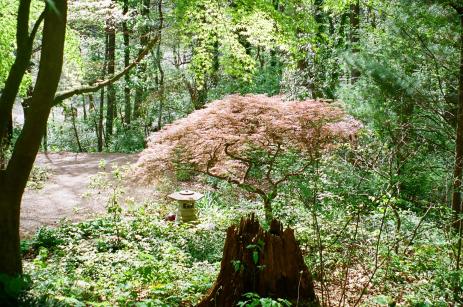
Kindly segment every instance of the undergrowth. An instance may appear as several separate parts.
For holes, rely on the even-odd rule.
[[[162,218],[172,208],[162,204],[146,203],[130,211],[124,211],[122,219],[114,219],[111,214],[102,218],[75,224],[64,224],[55,229],[46,228],[39,230],[35,237],[22,246],[25,251],[25,271],[32,281],[28,295],[28,304],[40,306],[127,306],[190,306],[196,304],[213,283],[219,270],[226,228],[248,212],[255,211],[263,218],[259,203],[252,201],[226,198],[230,193],[231,186],[221,183],[216,192],[210,192],[198,205],[201,224],[197,226],[167,222]],[[294,201],[287,206],[276,204],[276,215],[295,230],[307,264],[314,276],[319,298],[323,290],[325,305],[350,305],[354,305],[362,292],[361,302],[366,306],[394,304],[416,306],[443,306],[458,300],[454,296],[454,286],[463,281],[463,274],[451,270],[452,258],[448,253],[450,242],[443,231],[435,231],[436,225],[430,221],[422,221],[420,230],[410,243],[409,239],[420,220],[418,215],[409,211],[401,212],[403,228],[401,235],[402,240],[397,252],[390,248],[396,236],[392,213],[386,213],[388,226],[384,227],[382,240],[378,243],[379,226],[384,216],[384,204],[369,212],[354,212],[349,215],[329,205],[317,212],[323,246],[321,258],[313,216],[301,202]],[[375,270],[375,257],[380,264]],[[251,300],[242,300],[255,303],[260,300]],[[227,205],[223,200],[231,201]]]
[[[200,225],[179,224],[163,220],[177,206],[160,200],[126,204],[119,195],[125,191],[119,184],[123,171],[117,168],[113,171],[116,181],[107,181],[110,176],[94,181],[94,188],[109,189],[113,192],[108,201],[107,214],[97,219],[73,224],[65,223],[54,229],[42,227],[31,240],[22,242],[25,273],[31,281],[23,300],[27,306],[189,306],[196,304],[212,285],[218,273],[227,228],[248,213],[255,212],[266,227],[262,205],[258,200],[231,185],[213,178],[199,177],[197,182],[209,188],[204,198],[197,203]],[[349,175],[349,167],[342,168],[336,160],[320,161],[319,169],[283,186],[279,195],[273,203],[274,215],[294,230],[309,269],[313,275],[317,294],[324,306],[439,306],[463,304],[463,271],[455,268],[457,239],[450,229],[451,215],[446,206],[435,203],[412,203],[373,188],[381,185],[365,175],[365,182],[359,182]],[[254,294],[247,294],[241,302],[241,306],[265,304],[286,304],[282,301],[258,297]],[[176,188],[167,182],[159,186],[162,194]],[[313,172],[321,175],[315,179]],[[342,178],[343,188],[338,186]]]
[[[50,178],[51,174],[51,172],[47,167],[34,165],[31,171],[28,182],[27,183],[27,188],[30,189],[35,190],[39,190],[43,188],[46,181]]]

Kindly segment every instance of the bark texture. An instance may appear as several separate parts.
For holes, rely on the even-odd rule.
[[[221,266],[221,270],[215,283],[198,306],[202,307],[207,306],[236,306],[237,302],[244,300],[243,295],[249,292],[258,293],[261,297],[284,298],[300,306],[319,306],[310,272],[305,264],[299,247],[295,239],[293,230],[289,228],[283,230],[282,224],[276,220],[272,221],[270,231],[263,230],[254,215],[242,218],[239,227],[232,226],[228,229]]]
[[[135,94],[135,98],[133,112],[133,118],[135,119],[140,117],[142,112],[142,104],[145,97],[145,92],[143,87],[146,80],[146,76],[145,72],[147,68],[146,63],[141,63],[138,68],[138,77],[140,78],[141,82],[136,89]],[[147,45],[149,36],[150,28],[149,24],[143,26],[141,30],[140,37],[140,48],[139,54],[141,54],[143,48]],[[151,4],[151,0],[143,0],[143,6],[141,11],[141,15],[143,19],[149,20],[150,10]]]
[[[130,123],[131,117],[131,101],[130,97],[131,93],[130,86],[130,76],[128,72],[125,76],[124,96],[125,108],[125,113],[124,120],[127,125],[131,124]],[[130,38],[128,25],[126,20],[124,20],[122,26],[123,30],[124,48],[124,66],[127,67],[130,65]],[[129,5],[128,0],[124,0],[123,9],[123,14],[127,16]]]
[[[116,35],[115,22],[113,18],[114,17],[110,17],[107,23],[107,48],[107,71],[108,75],[112,78],[115,73],[115,55]],[[114,118],[116,114],[116,91],[113,84],[109,84],[107,92],[107,103],[106,126],[106,139],[108,140],[113,133],[113,124]]]
[[[31,0],[20,0],[18,10],[16,40],[17,47],[15,60],[10,70],[6,81],[0,96],[0,169],[4,169],[7,163],[5,153],[10,145],[13,130],[12,113],[13,105],[17,95],[24,75],[29,67],[31,58],[33,41],[40,25],[44,18],[44,12],[39,17],[29,35],[29,20]]]
[[[67,10],[67,0],[58,0],[54,2],[55,8],[51,9],[49,4],[46,5],[42,43],[42,49],[37,79],[30,102],[29,114],[24,124],[23,129],[15,145],[12,156],[6,169],[0,172],[0,274],[14,276],[22,273],[19,238],[20,205],[23,193],[46,127],[48,117],[51,109],[61,73],[62,66]]]
[[[350,40],[352,52],[354,54],[358,53],[358,48],[360,25],[360,2],[361,1],[357,0],[350,5],[350,21],[351,27]],[[360,76],[360,72],[357,68],[353,67],[351,70],[351,84],[355,83]]]
[[[455,154],[454,177],[453,187],[452,204],[452,208],[454,212],[455,216],[455,220],[458,220],[458,216],[462,213],[461,190],[463,170],[463,7],[455,8],[460,15],[460,52],[460,60],[459,83],[459,96],[457,120]],[[461,222],[454,222],[454,228],[459,229]]]
[[[164,23],[164,19],[162,7],[162,1],[158,2],[159,26],[159,33],[158,31],[159,41],[157,46],[156,55],[156,63],[159,74],[159,104],[157,129],[161,131],[163,114],[164,96],[165,91],[164,78],[164,71],[162,65],[161,42],[162,38],[162,34]]]

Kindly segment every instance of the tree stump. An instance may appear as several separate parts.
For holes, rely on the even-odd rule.
[[[248,217],[243,217],[238,228],[231,226],[227,231],[227,237],[225,243],[220,273],[216,281],[208,293],[198,305],[199,307],[214,306],[219,306],[223,307],[234,306],[240,301],[245,301],[244,294],[250,292],[256,293],[262,297],[281,298],[286,299],[298,306],[319,306],[314,290],[312,277],[305,264],[299,247],[295,239],[293,230],[288,228],[283,231],[282,223],[274,219],[268,232],[262,229],[253,213]]]

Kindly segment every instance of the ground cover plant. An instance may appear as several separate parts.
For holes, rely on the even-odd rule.
[[[164,216],[172,210],[174,204],[150,203],[134,205],[120,213],[120,219],[115,219],[112,213],[99,219],[75,224],[64,224],[56,229],[42,228],[24,247],[25,271],[32,281],[24,298],[26,304],[59,306],[112,305],[162,306],[193,305],[198,302],[215,280],[220,264],[226,228],[247,213],[256,211],[265,225],[264,215],[257,200],[253,200],[234,190],[234,186],[220,181],[215,191],[208,192],[205,199],[198,204],[200,225],[196,226],[165,221]],[[318,191],[317,202],[313,203],[303,195],[297,198],[290,197],[292,186],[276,200],[275,215],[294,230],[307,264],[314,276],[318,296],[327,305],[386,305],[390,304],[409,305],[447,305],[460,299],[463,274],[450,269],[456,259],[448,251],[454,243],[450,234],[443,228],[437,232],[437,220],[451,224],[451,214],[447,215],[442,207],[431,206],[419,212],[404,208],[397,209],[402,227],[397,230],[397,217],[392,208],[399,202],[386,195],[365,195],[362,204],[352,202],[357,196],[353,190],[350,194],[340,193],[334,179],[324,178],[327,188]],[[333,169],[331,160],[322,162],[320,167],[325,174],[347,176],[338,169]],[[254,300],[251,295],[242,299],[245,305]],[[347,215],[344,209],[347,205],[352,209]]]

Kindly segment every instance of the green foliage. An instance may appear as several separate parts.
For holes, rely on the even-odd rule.
[[[252,259],[255,265],[257,265],[259,261],[259,255],[262,251],[264,246],[264,242],[261,240],[260,240],[256,243],[258,244],[251,244],[245,247],[248,249],[252,251]]]
[[[46,167],[38,166],[34,165],[29,176],[29,179],[27,183],[27,188],[30,189],[34,190],[38,190],[42,189],[44,185],[49,178],[51,174],[50,170]]]
[[[270,96],[276,95],[280,93],[281,71],[281,63],[279,63],[274,66],[266,66],[257,68],[249,81],[239,79],[225,76],[217,86],[210,90],[209,97],[211,100],[215,99],[219,99],[225,95],[231,93],[239,93],[243,95],[252,93],[257,94],[266,94]]]
[[[127,128],[119,119],[115,119],[115,134],[107,143],[103,150],[110,152],[115,152],[132,153],[141,151],[145,146],[145,127],[141,121],[135,121]],[[48,145],[50,151],[65,151],[78,152],[79,150],[76,137],[71,120],[68,118],[62,122],[61,120],[51,121],[48,124]],[[79,117],[76,118],[76,127],[80,143],[84,152],[95,152],[97,149],[97,141],[96,134],[94,130],[98,114],[92,112],[86,119]],[[57,111],[55,116],[61,116]]]
[[[449,251],[457,239],[445,230],[451,219],[442,205],[419,203],[403,206],[401,200],[388,194],[386,182],[371,165],[362,165],[350,148],[340,148],[336,155],[323,158],[305,174],[284,186],[275,201],[274,214],[294,230],[307,264],[317,285],[324,281],[329,289],[339,289],[348,268],[348,278],[361,286],[373,273],[372,282],[367,287],[363,301],[367,304],[395,303],[415,305],[426,304],[435,305],[459,302],[455,290],[461,283],[463,272],[452,270],[454,259]],[[197,205],[200,221],[205,224],[212,223],[216,227],[206,228],[165,222],[162,217],[171,210],[161,204],[147,203],[117,213],[117,220],[112,212],[101,218],[76,224],[65,224],[54,230],[41,230],[31,244],[37,252],[25,261],[25,272],[31,276],[33,283],[28,295],[40,304],[71,305],[128,305],[136,303],[162,305],[195,304],[212,284],[218,272],[227,226],[238,221],[241,215],[254,211],[261,212],[259,203],[229,184],[200,176],[203,181],[215,186],[216,190],[208,193]],[[287,302],[249,295],[242,300],[242,306],[288,306]],[[261,242],[248,247],[253,253],[253,262],[258,263],[263,248]],[[362,289],[355,288],[346,292],[346,298],[350,303],[357,299]],[[354,150],[372,158],[374,146]],[[319,257],[319,235],[321,239],[323,258]],[[373,274],[376,256],[381,264]],[[241,269],[241,263],[232,263],[236,271]],[[399,214],[401,228],[397,227],[399,221],[394,211]],[[315,216],[318,222],[318,231],[315,225]]]
[[[243,295],[246,299],[245,301],[240,301],[237,305],[237,306],[242,307],[278,307],[291,306],[291,304],[288,300],[282,299],[280,298],[276,299],[261,297],[258,294],[254,293],[247,293]]]
[[[16,22],[15,15],[17,8],[17,2],[5,0],[0,1],[0,5],[2,8],[2,15],[0,15],[0,23],[2,26],[2,30],[0,33],[0,87],[3,87],[5,81],[8,75],[9,70],[14,60],[14,48],[16,28]]]
[[[30,278],[26,275],[15,277],[11,277],[4,274],[0,274],[0,301],[6,306],[24,305],[28,300],[26,291],[27,291],[29,287],[31,282]]]
[[[3,88],[11,67],[15,59],[16,45],[16,18],[19,1],[0,0],[0,6],[2,9],[0,16],[0,23],[2,26],[2,30],[0,34],[0,88]],[[32,1],[30,15],[31,20],[35,21],[43,8],[43,3],[40,1]],[[25,96],[27,89],[32,83],[32,77],[30,73],[26,73],[21,83],[19,91],[19,96]]]
[[[374,137],[383,145],[383,150],[389,152],[389,175],[390,183],[396,186],[403,199],[410,200],[416,199],[439,202],[446,197],[444,191],[448,189],[448,181],[452,164],[453,139],[455,106],[453,96],[457,89],[457,77],[458,58],[454,56],[459,51],[449,36],[444,37],[441,33],[456,33],[457,22],[450,6],[436,4],[426,4],[416,1],[394,1],[395,5],[389,6],[378,3],[378,9],[389,16],[385,21],[374,25],[366,24],[362,33],[358,52],[345,54],[344,60],[350,67],[360,70],[360,78],[353,84],[342,85],[338,93],[355,116],[362,119],[374,132]]]
[[[251,84],[254,76],[257,72],[258,61],[256,61],[256,56],[263,63],[263,57],[277,46],[276,42],[279,38],[279,33],[275,31],[277,21],[274,17],[275,11],[273,7],[267,3],[250,1],[241,2],[231,5],[227,3],[216,2],[207,0],[184,2],[180,0],[175,12],[179,22],[177,31],[181,34],[184,41],[191,45],[193,52],[190,68],[199,87],[207,86],[210,78],[217,78],[219,67],[224,76],[239,82],[244,82],[245,87],[242,91],[246,91],[246,84]],[[256,48],[258,54],[253,54],[252,48]]]
[[[124,305],[140,301],[149,304],[158,304],[176,305],[184,301],[196,302],[212,283],[216,273],[224,238],[221,232],[212,233],[206,230],[198,230],[163,222],[151,208],[149,217],[145,208],[141,207],[140,211],[134,212],[131,220],[119,220],[119,230],[115,231],[113,218],[105,218],[73,225],[65,225],[56,231],[66,239],[45,257],[39,255],[34,262],[26,263],[26,270],[30,272],[34,281],[31,292],[41,304],[61,304],[65,305],[84,304],[97,304],[101,302]],[[120,234],[121,243],[117,249],[113,248],[113,238]],[[217,244],[211,244],[216,238],[220,238]],[[214,253],[220,254],[211,258]]]
[[[65,72],[64,72],[70,80],[68,83],[67,88],[76,87],[80,85],[78,80],[82,80],[84,71],[84,64],[80,48],[81,48],[81,44],[79,36],[79,32],[73,29],[68,26],[66,30],[65,44],[64,49],[64,63],[63,65]]]
[[[76,136],[73,128],[73,124],[69,114],[65,112],[66,108],[61,112],[55,109],[53,114],[57,119],[49,120],[47,130],[48,128],[48,134],[47,138],[49,151],[57,151],[55,152],[64,151],[79,152]],[[96,151],[96,145],[97,141],[95,132],[93,130],[95,118],[91,117],[86,120],[81,117],[76,117],[76,127],[78,135],[83,151],[90,151],[88,152]]]
[[[36,233],[31,241],[30,246],[36,250],[38,250],[41,248],[52,249],[57,246],[63,243],[63,239],[61,238],[59,233],[54,229],[49,227],[41,227]]]
[[[185,160],[184,158],[185,154],[185,149],[181,148],[176,148],[174,154],[173,163],[175,171],[175,179],[181,182],[185,182],[190,181],[195,174],[193,165]]]
[[[123,125],[118,119],[115,123],[117,133],[111,139],[108,149],[108,151],[113,152],[119,152],[132,153],[141,151],[145,146],[145,139],[146,135],[142,123],[138,121],[133,123],[128,127],[123,126]]]

